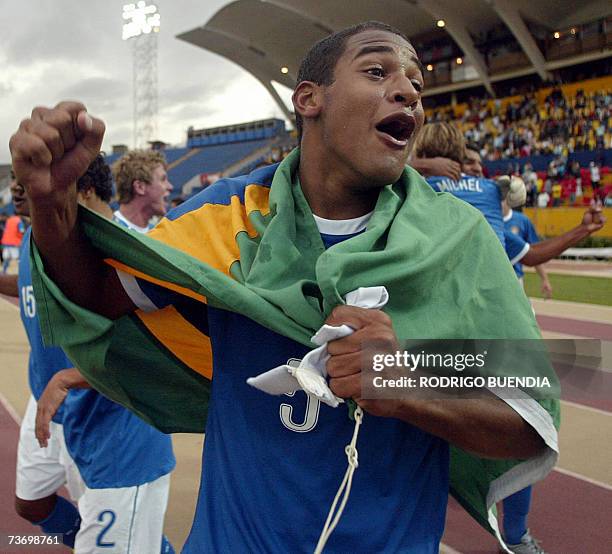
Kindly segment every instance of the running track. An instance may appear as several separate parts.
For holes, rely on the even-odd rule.
[[[611,552],[610,517],[612,510],[612,474],[608,471],[601,480],[590,477],[591,468],[578,469],[557,468],[547,479],[535,486],[529,525],[548,552],[556,554],[606,554]],[[18,416],[7,402],[0,402],[0,469],[2,476],[0,483],[0,534],[34,533],[33,528],[14,514],[12,502],[14,494],[14,472],[18,434]],[[443,551],[450,553],[476,554],[498,552],[495,540],[468,517],[462,509],[451,499],[449,503]],[[612,342],[612,323],[589,321],[582,315],[572,312],[576,318],[538,314],[538,321],[543,331],[579,337],[591,337]],[[593,398],[580,397],[580,386],[564,388],[563,399],[570,402],[566,410],[571,414],[584,411],[596,424],[612,430],[612,394],[600,394]],[[612,389],[612,373],[599,371],[594,374],[605,390]],[[593,455],[605,451],[609,469],[612,449],[612,442],[594,446]],[[65,548],[48,548],[38,547],[30,552],[37,554],[68,552]],[[27,550],[1,548],[0,553],[23,553]],[[171,521],[174,515],[169,510],[166,520]],[[574,428],[572,434],[580,435],[581,431]],[[14,324],[18,324],[16,311]],[[175,540],[175,547],[181,544]]]

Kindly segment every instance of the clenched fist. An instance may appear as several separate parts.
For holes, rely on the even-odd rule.
[[[588,210],[584,214],[581,222],[581,226],[588,231],[589,234],[593,233],[601,229],[606,224],[606,219],[603,214],[601,202],[593,202],[592,203]]]
[[[23,184],[32,205],[43,204],[57,208],[70,201],[72,196],[76,197],[75,186],[76,180],[82,175],[99,152],[105,129],[104,123],[88,114],[84,105],[77,102],[62,102],[52,109],[37,106],[32,112],[31,117],[22,121],[18,130],[10,139],[10,146],[13,168],[18,181]]]

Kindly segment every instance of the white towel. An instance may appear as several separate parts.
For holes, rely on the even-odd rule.
[[[307,353],[297,366],[287,363],[265,372],[255,377],[248,378],[246,383],[269,394],[278,395],[295,392],[297,390],[303,390],[331,407],[337,407],[343,400],[335,396],[327,384],[326,364],[330,356],[327,351],[327,342],[345,337],[353,333],[354,329],[348,325],[332,326],[324,324],[311,339],[319,347]],[[345,296],[346,305],[370,309],[378,309],[386,305],[388,301],[388,292],[384,286],[358,288]]]

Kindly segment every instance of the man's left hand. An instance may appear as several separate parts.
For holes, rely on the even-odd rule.
[[[49,382],[44,390],[37,403],[37,411],[35,425],[35,435],[41,448],[47,447],[50,436],[50,423],[68,394],[69,390],[63,382],[58,371]]]

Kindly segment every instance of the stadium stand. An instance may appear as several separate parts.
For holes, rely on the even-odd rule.
[[[432,121],[454,121],[465,132],[466,138],[482,147],[481,155],[488,161],[518,157],[525,158],[535,155],[567,155],[573,152],[612,148],[612,78],[607,77],[555,87],[545,87],[529,94],[489,100],[472,98],[469,103],[429,111],[428,116]]]
[[[528,187],[528,205],[533,207],[539,194],[544,192],[549,196],[545,204],[554,207],[565,205],[587,205],[594,197],[610,204],[612,188],[612,77],[602,77],[554,87],[546,86],[525,94],[495,99],[470,98],[468,102],[428,110],[427,116],[430,121],[448,121],[457,124],[470,142],[478,146],[488,174],[492,176],[507,173],[521,173]]]
[[[169,177],[175,188],[174,195],[191,179],[202,174],[217,173],[222,171],[227,167],[244,158],[249,154],[267,144],[270,139],[263,139],[235,143],[210,146],[197,150],[195,154],[186,159],[180,164],[170,168],[169,173]]]
[[[267,119],[226,126],[196,130],[189,128],[187,135],[187,147],[163,148],[168,165],[169,178],[174,187],[171,198],[191,196],[215,179],[208,176],[218,177],[229,169],[228,174],[236,174],[243,168],[254,167],[270,157],[274,145],[284,145],[292,139],[286,134],[284,120],[274,119]],[[106,156],[107,163],[111,165],[121,157],[124,149],[119,146],[118,151]]]

